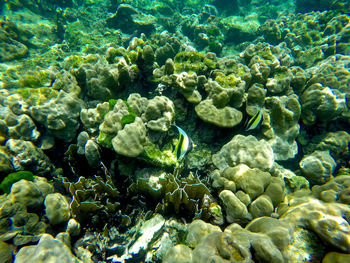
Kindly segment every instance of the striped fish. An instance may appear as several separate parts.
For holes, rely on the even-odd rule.
[[[259,109],[258,110],[254,116],[250,119],[246,125],[245,129],[246,131],[255,129],[256,128],[257,128],[261,121],[263,116],[262,111],[263,110]]]
[[[188,151],[189,151],[194,147],[196,146],[193,142],[188,136],[185,131],[176,125],[173,125],[178,129],[179,133],[179,138],[177,143],[175,147],[174,153],[179,161],[184,158],[184,157]]]

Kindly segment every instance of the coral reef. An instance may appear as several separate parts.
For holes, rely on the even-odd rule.
[[[350,253],[349,225],[350,153],[349,149],[350,97],[350,4],[344,0],[334,1],[190,0],[85,1],[59,0],[8,0],[0,2],[0,188],[0,257],[2,262],[155,262],[348,262]]]

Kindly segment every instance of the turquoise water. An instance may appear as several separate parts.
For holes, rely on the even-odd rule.
[[[24,0],[1,0],[0,5],[0,198],[0,241],[2,262],[317,262],[348,262],[350,257],[350,198],[350,102],[350,6],[348,1],[260,0],[210,1]]]

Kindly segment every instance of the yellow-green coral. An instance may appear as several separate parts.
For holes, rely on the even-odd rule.
[[[217,63],[200,52],[194,51],[191,52],[180,52],[176,55],[174,59],[175,65],[175,73],[180,73],[184,71],[186,71],[190,74],[194,72],[195,72],[199,75],[208,73],[208,71],[215,69],[218,65]]]
[[[45,86],[49,86],[51,82],[51,80],[49,72],[45,70],[40,70],[38,71],[30,71],[20,77],[19,82],[20,86],[23,87],[35,88]]]
[[[170,149],[170,145],[161,151],[156,145],[150,142],[148,142],[144,149],[143,154],[142,152],[141,158],[148,162],[161,167],[173,167],[178,165],[178,162],[176,156]]]
[[[15,90],[15,93],[19,94],[25,102],[26,102],[31,105],[39,105],[53,98],[56,98],[58,94],[58,91],[53,89],[49,87],[42,87],[40,88],[23,88]]]

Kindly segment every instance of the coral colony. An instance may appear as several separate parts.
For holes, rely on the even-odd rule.
[[[76,262],[183,263],[221,262],[318,263],[350,262],[350,109],[350,3],[346,0],[287,0],[283,1],[243,0],[155,0],[45,0],[0,0],[0,261],[4,263]]]

